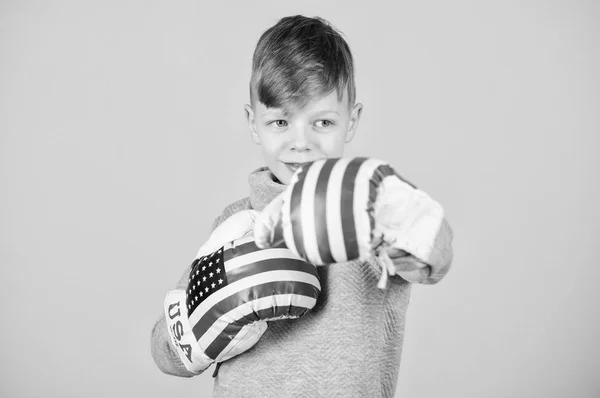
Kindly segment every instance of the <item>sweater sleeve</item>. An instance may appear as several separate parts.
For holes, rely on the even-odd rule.
[[[187,369],[181,360],[170,338],[164,313],[162,312],[155,323],[151,333],[151,353],[154,360],[159,369],[164,373],[171,375],[182,377],[191,377],[196,375]],[[221,215],[214,220],[212,227],[212,232],[219,225],[229,217],[239,211],[251,208],[249,198],[245,198],[231,204],[225,208]],[[190,270],[188,266],[174,289],[186,290]]]
[[[234,214],[240,211],[245,210],[252,209],[249,197],[246,197],[231,204],[225,208],[221,215],[214,220],[212,227],[212,232],[223,222],[228,218]]]

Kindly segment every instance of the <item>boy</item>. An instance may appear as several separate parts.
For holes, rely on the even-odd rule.
[[[267,331],[252,349],[221,364],[215,381],[214,396],[231,397],[287,397],[291,396],[392,397],[396,388],[403,341],[405,316],[411,289],[409,282],[397,276],[392,277],[386,291],[376,288],[382,269],[375,260],[333,264],[318,268],[322,290],[315,307],[299,319],[270,322]],[[214,228],[239,210],[252,209],[260,211],[286,187],[296,169],[304,163],[326,158],[342,157],[345,144],[354,137],[361,115],[362,105],[355,103],[355,87],[352,55],[346,42],[336,30],[323,19],[295,16],[283,18],[261,36],[254,53],[250,89],[250,102],[245,108],[252,140],[260,146],[267,166],[249,174],[250,196],[229,205],[215,222]],[[184,367],[173,348],[166,330],[164,316],[161,316],[152,332],[153,357],[162,372],[180,376],[193,376]],[[446,274],[447,268],[413,273],[412,282],[435,283]],[[185,289],[189,269],[177,286]]]

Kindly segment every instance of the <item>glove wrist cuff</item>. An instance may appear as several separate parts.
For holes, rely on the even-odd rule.
[[[188,318],[186,306],[186,296],[185,291],[179,290],[175,290],[168,292],[164,302],[164,308],[167,327],[171,341],[182,362],[189,371],[195,374],[199,374],[211,365],[214,361],[203,353],[195,337]]]
[[[383,181],[381,193],[383,198],[377,205],[375,209],[376,218],[381,221],[376,227],[375,236],[382,235],[385,241],[394,248],[404,250],[420,260],[427,263],[429,260],[444,217],[444,211],[441,205],[420,189],[415,189],[396,179],[388,178]]]

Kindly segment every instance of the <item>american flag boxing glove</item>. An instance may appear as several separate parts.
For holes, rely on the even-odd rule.
[[[245,215],[237,213],[218,227],[192,264],[186,291],[176,290],[169,292],[165,300],[165,314],[171,339],[184,365],[193,373],[200,373],[214,362],[222,362],[251,348],[260,338],[267,328],[266,320],[298,318],[314,307],[320,290],[320,285],[315,266],[306,262],[287,248],[258,249],[251,235],[232,240],[222,244],[210,240],[215,237],[224,238],[223,231],[229,228],[241,230],[233,224]]]
[[[257,218],[254,229],[254,236],[259,247],[267,247],[284,242],[288,248],[313,264],[321,265],[379,256],[385,264],[380,287],[385,286],[385,279],[388,273],[395,273],[394,268],[384,249],[388,247],[402,250],[414,256],[422,267],[432,264],[442,267],[450,263],[452,256],[451,250],[433,250],[441,243],[449,247],[451,237],[446,236],[443,226],[444,214],[442,206],[425,193],[403,178],[386,162],[371,158],[349,158],[323,159],[304,166],[297,170],[285,191],[271,203]]]

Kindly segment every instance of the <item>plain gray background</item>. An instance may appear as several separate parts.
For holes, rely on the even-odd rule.
[[[597,1],[481,1],[380,2],[227,2],[122,0],[124,1],[0,1],[0,128],[1,136],[0,291],[2,306],[0,395],[8,397],[210,396],[212,370],[191,380],[160,374],[150,357],[150,329],[161,311],[162,302],[209,233],[211,223],[225,205],[248,194],[247,173],[261,165],[260,150],[251,142],[244,118],[252,52],[261,33],[285,15],[323,16],[344,32],[356,59],[358,99],[365,107],[358,133],[345,154],[374,156],[391,162],[401,174],[442,202],[455,232],[455,267],[438,286],[415,286],[409,313],[397,397],[591,397],[600,395],[599,261],[600,215],[599,163],[600,135],[600,8]]]

